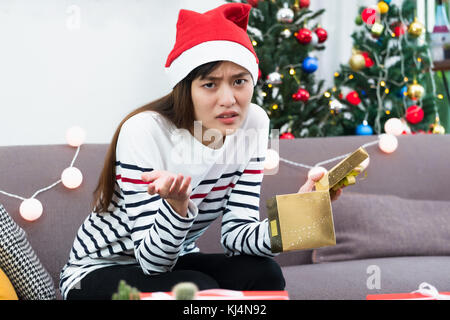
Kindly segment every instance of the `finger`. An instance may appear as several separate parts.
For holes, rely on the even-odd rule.
[[[342,188],[339,189],[331,194],[331,201],[335,201],[336,200],[341,196],[343,192]]]
[[[308,179],[304,185],[299,189],[298,193],[302,193],[311,192],[313,190],[315,183],[312,179]]]
[[[362,166],[362,171],[365,171],[369,165],[370,161],[370,157],[366,158],[363,162],[360,163],[361,168]]]
[[[155,185],[154,183],[150,183],[147,188],[147,192],[151,195],[155,194],[156,193],[155,189]]]
[[[157,179],[161,176],[161,171],[157,170],[152,170],[154,171],[146,172],[142,173],[141,178],[144,182],[151,182]]]
[[[170,188],[171,187],[174,180],[174,177],[172,176],[167,176],[163,179],[161,187],[157,188],[156,190],[160,195],[162,197],[168,197]]]
[[[321,167],[313,167],[308,173],[308,179],[312,179],[315,182],[319,181],[325,174],[327,171],[325,168]]]
[[[189,176],[188,176],[184,179],[183,183],[180,188],[179,193],[180,194],[189,195],[191,191],[190,189],[189,191],[191,181],[191,177]]]
[[[175,180],[175,181],[172,186],[169,192],[172,193],[178,194],[179,192],[180,187],[183,180],[183,176],[182,174],[178,174],[178,175]]]

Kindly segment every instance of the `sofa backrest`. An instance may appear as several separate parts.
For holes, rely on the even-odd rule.
[[[104,144],[87,144],[82,146],[74,165],[82,171],[84,180],[79,188],[70,190],[59,184],[50,190],[44,192],[37,196],[44,206],[44,213],[37,221],[27,222],[20,217],[19,210],[21,200],[0,194],[0,201],[16,222],[26,231],[30,243],[58,286],[60,270],[67,261],[76,232],[82,222],[90,212],[92,197],[108,146]],[[449,168],[450,150],[450,135],[416,135],[414,136],[400,136],[398,149],[393,154],[385,154],[379,150],[378,145],[374,145],[366,149],[370,156],[370,164],[367,170],[367,178],[358,180],[357,184],[348,188],[343,192],[353,192],[395,195],[406,198],[442,200],[450,200],[450,172]],[[33,195],[37,190],[49,185],[58,180],[63,170],[70,165],[76,149],[67,145],[47,145],[45,146],[14,146],[0,147],[0,190],[27,198]],[[279,152],[281,158],[309,165],[313,165],[321,161],[352,152],[365,143],[377,140],[377,136],[348,136],[344,137],[312,138],[279,141]],[[308,170],[281,161],[277,175],[265,175],[262,185],[260,205],[261,219],[266,217],[266,200],[278,194],[296,193],[306,179]],[[220,245],[220,221],[216,220],[213,224],[197,242],[203,252],[222,252]],[[282,265],[311,263],[311,250],[282,253],[276,259]],[[324,165],[328,170],[339,161]]]

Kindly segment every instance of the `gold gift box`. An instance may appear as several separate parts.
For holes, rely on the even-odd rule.
[[[362,146],[327,172],[322,179],[315,184],[316,191],[305,193],[298,193],[281,195],[277,195],[267,201],[268,216],[269,222],[269,233],[271,240],[271,249],[273,253],[316,248],[334,245],[336,244],[332,211],[330,193],[334,187],[344,183],[351,184],[355,183],[354,175],[354,169],[369,156]]]

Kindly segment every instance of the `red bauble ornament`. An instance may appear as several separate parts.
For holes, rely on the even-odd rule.
[[[280,139],[295,139],[295,136],[289,132],[285,132],[287,133],[283,133],[280,137]]]
[[[408,122],[412,124],[416,124],[422,121],[424,117],[424,112],[422,108],[416,105],[411,105],[406,111],[405,117]]]
[[[374,62],[370,57],[368,52],[361,52],[361,55],[363,55],[365,59],[365,66],[368,68],[372,67],[374,64]]]
[[[299,7],[302,8],[308,8],[310,4],[310,0],[300,0],[299,3]]]
[[[251,6],[256,8],[258,5],[259,0],[248,0],[247,3],[251,5]]]
[[[318,42],[321,43],[325,42],[327,39],[328,35],[326,30],[322,28],[317,28],[313,31],[317,34],[318,38]]]
[[[375,8],[366,8],[362,11],[361,16],[362,19],[366,24],[373,25],[376,21],[377,12]]]
[[[400,37],[402,35],[406,33],[407,29],[407,27],[402,23],[398,23],[394,28],[394,33],[396,37]]]
[[[351,91],[353,92],[348,93],[346,97],[346,100],[351,104],[356,106],[357,105],[361,103],[361,99],[359,97],[358,93],[355,91]]]
[[[258,79],[259,81],[262,77],[262,72],[260,68],[258,71]]]
[[[297,101],[301,101],[306,102],[309,100],[310,95],[308,91],[302,88],[299,88],[297,92],[292,95],[293,100]]]
[[[311,30],[304,28],[302,28],[297,32],[296,37],[299,42],[300,43],[305,45],[310,43],[312,39],[312,34]]]

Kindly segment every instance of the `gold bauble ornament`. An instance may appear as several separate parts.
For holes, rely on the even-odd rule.
[[[408,86],[407,94],[410,99],[415,100],[420,99],[423,95],[425,91],[424,87],[419,84],[418,84],[416,80],[414,80],[413,84],[412,84]]]
[[[408,29],[408,33],[413,36],[415,37],[419,37],[424,32],[425,28],[423,24],[418,21],[417,16],[412,23],[410,25]]]
[[[430,126],[433,134],[441,134],[441,135],[445,134],[445,128],[440,124],[440,120],[439,117],[436,117],[435,123]]]
[[[385,2],[384,1],[380,1],[377,6],[378,6],[378,9],[381,14],[386,14],[389,10],[389,5]]]
[[[365,58],[362,54],[356,52],[352,54],[352,56],[349,61],[349,65],[353,71],[357,72],[364,68],[366,63]]]
[[[437,123],[434,127],[433,125],[433,131],[432,129],[433,134],[443,134],[441,135],[445,134],[445,129],[442,125],[438,124]]]

